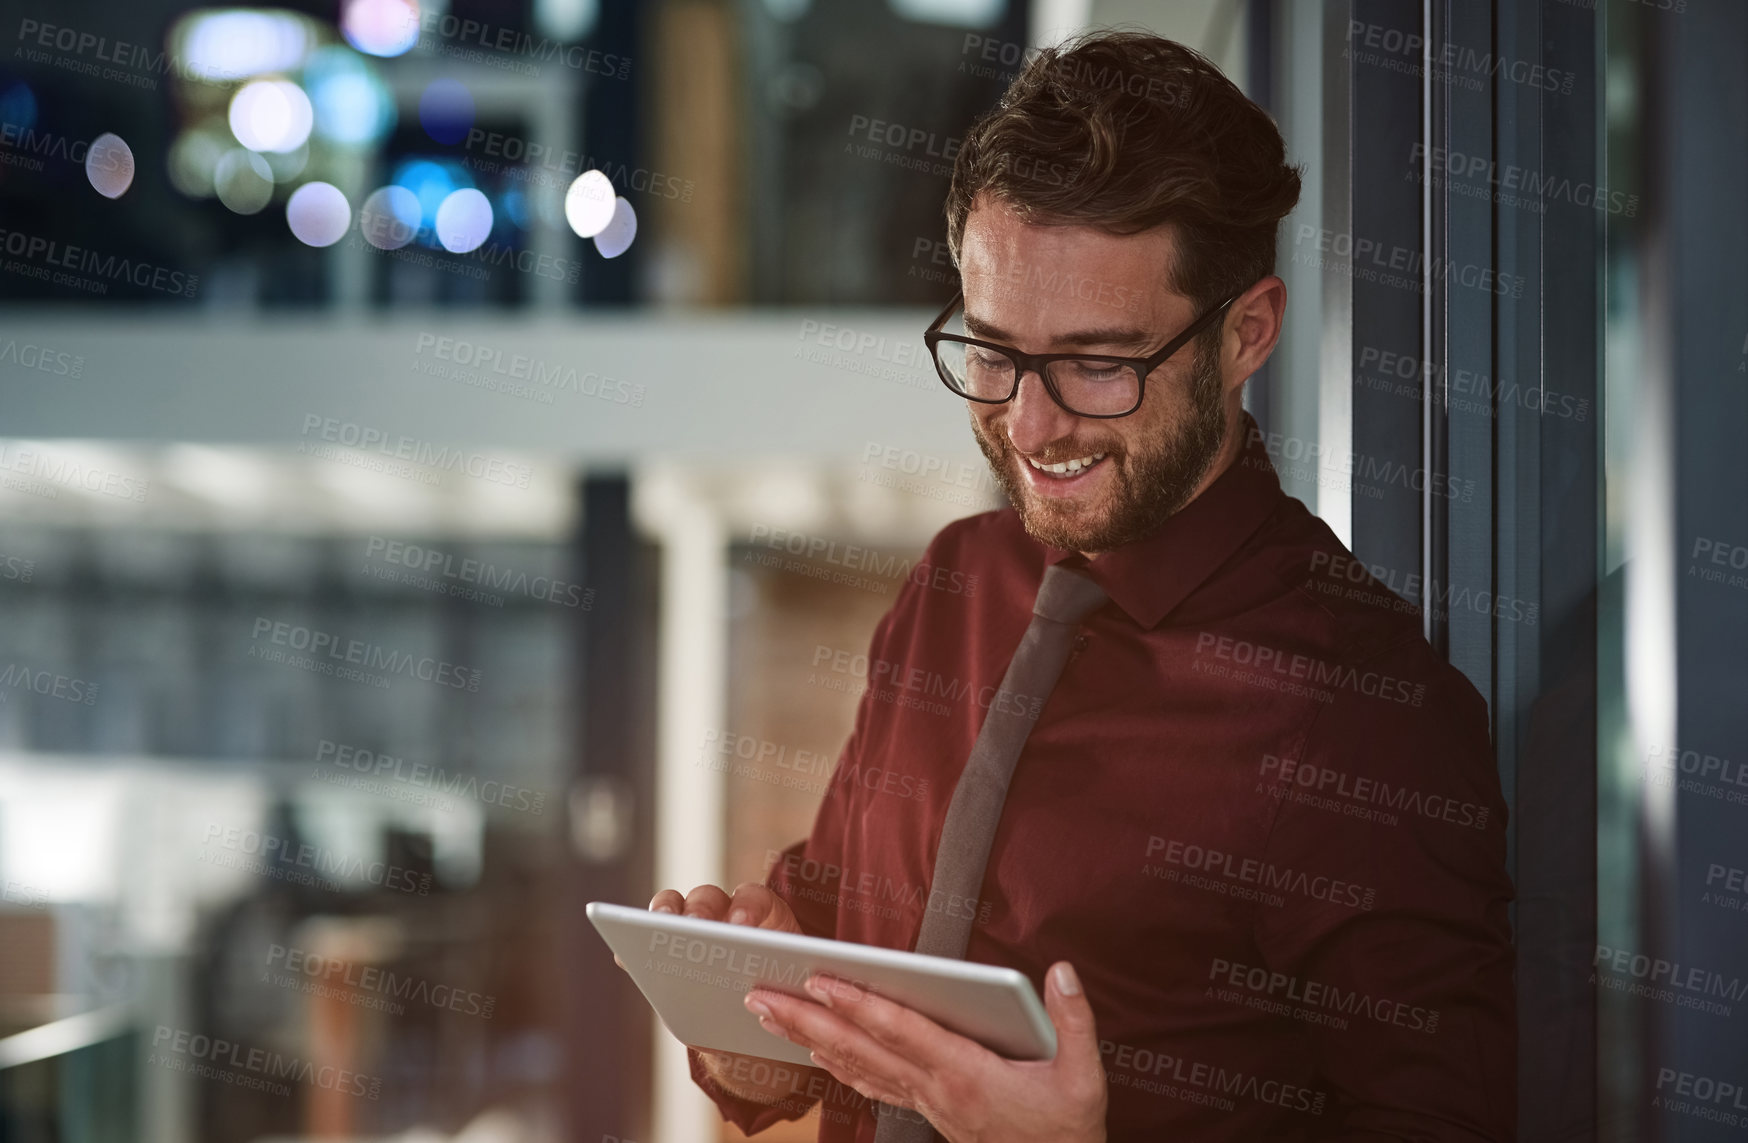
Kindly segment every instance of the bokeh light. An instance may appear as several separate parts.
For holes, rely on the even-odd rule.
[[[215,194],[214,179],[219,160],[232,146],[231,141],[216,129],[195,128],[183,131],[172,144],[167,157],[168,172],[171,183],[181,193],[192,198],[207,198]]]
[[[177,45],[188,74],[213,80],[235,80],[266,73],[291,71],[303,63],[317,40],[315,25],[307,16],[289,11],[207,10],[194,12],[180,20],[171,32],[171,44]]]
[[[572,42],[586,38],[594,28],[599,16],[599,0],[535,0],[533,14],[536,27],[543,36],[554,40]]]
[[[394,101],[387,87],[365,60],[346,48],[331,45],[315,53],[304,70],[303,79],[314,111],[314,132],[323,139],[348,147],[366,147],[383,139],[395,124],[397,117]]]
[[[532,221],[527,192],[523,188],[513,186],[503,190],[499,196],[499,205],[503,214],[513,226],[525,230],[530,228]]]
[[[441,164],[428,160],[412,160],[402,164],[394,173],[392,182],[410,191],[420,204],[422,225],[434,225],[436,210],[443,200],[456,189],[457,185],[450,172]]]
[[[913,21],[945,25],[958,28],[988,28],[1000,19],[1007,6],[1007,0],[888,0],[890,7],[900,16]]]
[[[811,0],[764,0],[764,5],[768,13],[776,19],[786,23],[794,22],[806,14],[811,7]]]
[[[271,170],[262,156],[244,148],[234,148],[220,158],[214,174],[214,185],[217,196],[224,205],[235,213],[249,215],[257,213],[266,206],[271,197],[274,185]]]
[[[440,78],[430,83],[421,95],[419,110],[421,123],[429,136],[437,142],[448,145],[462,142],[475,121],[475,105],[473,96],[464,84],[454,79]]]
[[[393,250],[405,246],[417,236],[421,224],[422,210],[417,196],[403,185],[393,185],[380,188],[367,197],[360,211],[359,219],[360,231],[367,242],[380,249]]]
[[[269,167],[273,181],[280,186],[293,184],[303,172],[309,161],[310,150],[307,142],[294,150],[285,152],[267,152],[262,155]]]
[[[594,236],[593,241],[597,249],[603,257],[614,258],[624,253],[631,246],[636,235],[637,225],[635,210],[625,198],[620,197],[616,199],[611,221],[602,231]]]
[[[295,84],[285,80],[257,80],[243,85],[231,99],[228,120],[237,141],[250,150],[261,152],[286,152],[295,150],[307,140],[313,125],[313,109],[306,93]]]
[[[453,192],[444,199],[436,214],[436,235],[445,249],[455,253],[467,253],[479,247],[490,234],[493,223],[493,212],[489,201],[483,193],[474,188],[464,188]]]
[[[30,130],[35,126],[37,115],[37,100],[31,88],[22,81],[17,81],[0,92],[0,126],[12,127],[21,132]]]
[[[344,0],[340,22],[341,31],[347,41],[360,51],[379,57],[401,56],[416,44],[420,33],[420,7],[416,0]]]
[[[602,171],[591,169],[580,174],[570,185],[565,196],[564,207],[566,221],[580,237],[592,238],[608,226],[614,217],[616,195],[612,183]]]
[[[93,140],[87,150],[85,164],[86,176],[95,190],[106,198],[116,199],[131,187],[135,173],[135,161],[132,151],[124,140],[112,133],[103,133]]]
[[[442,248],[436,230],[437,213],[443,202],[457,190],[474,187],[474,181],[468,171],[457,162],[445,159],[408,159],[397,167],[390,182],[408,189],[415,195],[420,205],[419,242],[432,249]]]
[[[327,247],[340,240],[350,227],[351,215],[350,206],[342,192],[332,184],[318,181],[305,184],[292,193],[286,204],[287,221],[292,232],[301,242],[313,247]]]

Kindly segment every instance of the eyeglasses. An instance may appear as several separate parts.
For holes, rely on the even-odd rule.
[[[1239,295],[1235,294],[1203,314],[1158,351],[1147,357],[1073,354],[1027,354],[1009,346],[941,331],[943,324],[964,303],[961,290],[922,335],[944,384],[955,394],[982,403],[1005,403],[1015,396],[1021,375],[1037,371],[1054,402],[1073,415],[1092,418],[1116,418],[1132,414],[1142,402],[1145,377],[1221,316]]]

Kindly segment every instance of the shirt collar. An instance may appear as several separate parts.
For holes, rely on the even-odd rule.
[[[1243,444],[1233,463],[1204,491],[1148,537],[1104,553],[1089,562],[1075,552],[1044,545],[1046,566],[1065,562],[1086,572],[1142,629],[1152,629],[1219,568],[1258,529],[1285,495],[1252,415],[1244,411],[1240,427]]]

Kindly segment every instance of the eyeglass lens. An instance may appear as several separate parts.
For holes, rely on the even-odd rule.
[[[1064,403],[1074,412],[1090,415],[1109,415],[1123,413],[1133,408],[1139,400],[1140,379],[1133,367],[1095,359],[1071,358],[1048,362],[1049,380]],[[1001,401],[1010,398],[1015,388],[1017,364],[1010,356],[996,349],[944,340],[936,345],[936,356],[950,384],[964,396],[985,401]]]

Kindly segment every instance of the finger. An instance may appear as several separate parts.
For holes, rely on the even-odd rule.
[[[726,917],[730,923],[765,927],[765,922],[773,912],[773,895],[769,889],[757,882],[743,882],[735,888],[731,897]]]
[[[742,882],[734,890],[727,914],[728,922],[789,932],[789,922],[792,915],[786,904],[769,888],[760,882]]]
[[[679,915],[684,907],[685,899],[677,890],[665,889],[656,894],[652,899],[647,908],[651,911],[661,910]]]
[[[622,970],[626,967],[623,962],[616,953],[613,958],[617,966]]]
[[[1062,1059],[1066,1055],[1084,1055],[1088,1047],[1096,1059],[1098,1048],[1094,1014],[1071,962],[1059,961],[1052,965],[1046,977],[1045,999],[1047,1012],[1056,1028],[1058,1039],[1057,1059]]]
[[[862,1011],[837,1000],[839,1011],[808,1000],[756,988],[748,996],[763,1001],[771,1013],[772,1030],[807,1049],[816,1050],[888,1091],[918,1091],[929,1081],[926,1071],[916,1063],[921,1056],[936,1057],[939,1049],[924,1050],[922,1043],[907,1044],[915,1051],[894,1051],[848,1017]],[[919,1015],[919,1019],[943,1036],[953,1035]],[[978,1051],[985,1050],[967,1040]]]
[[[1057,1031],[1057,1051],[1053,1063],[1071,1083],[1103,1084],[1104,1076],[1093,1011],[1070,961],[1055,962],[1046,975],[1045,1003],[1047,1011]]]
[[[884,1088],[871,1078],[850,1068],[846,1063],[815,1049],[809,1053],[813,1064],[828,1071],[837,1080],[865,1097],[878,1100],[896,1106],[910,1106],[902,1096]]]
[[[874,1041],[897,1056],[914,1063],[924,1074],[994,1062],[998,1058],[982,1045],[949,1030],[915,1010],[829,974],[815,974],[804,982],[804,989],[820,1003],[845,1017]]]
[[[707,884],[695,887],[685,898],[682,915],[710,920],[721,920],[726,912],[730,898],[726,892],[719,887]]]

